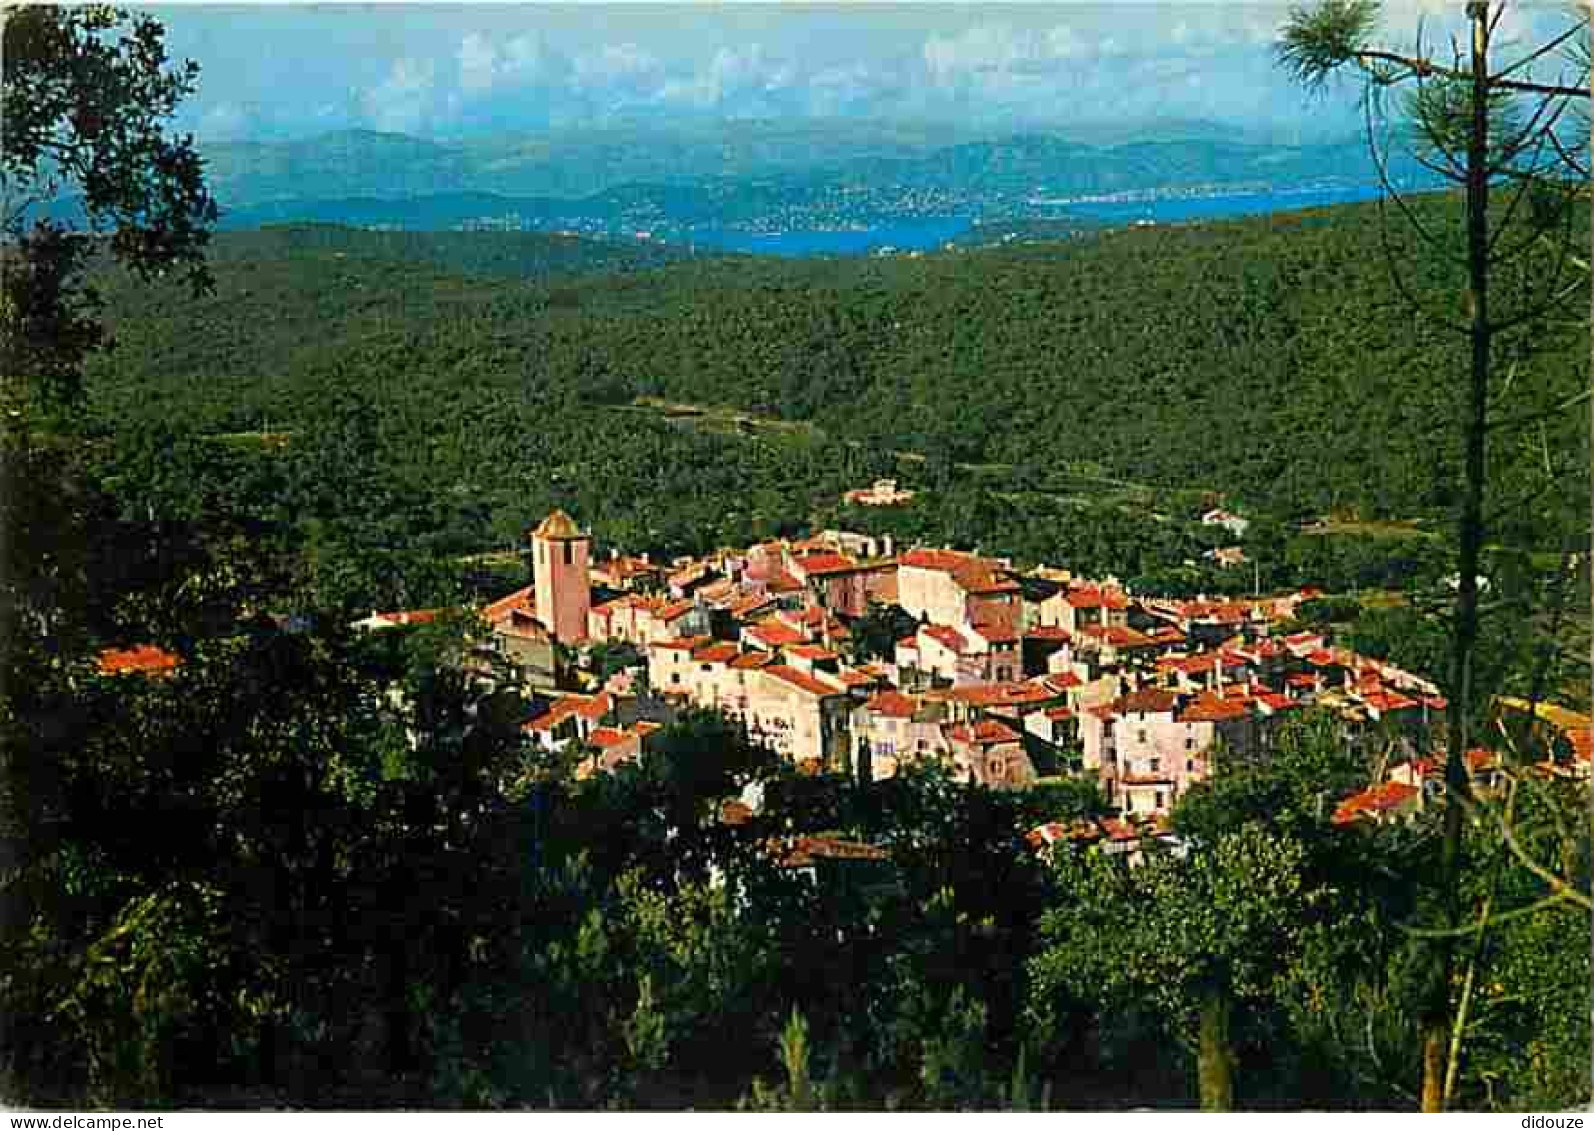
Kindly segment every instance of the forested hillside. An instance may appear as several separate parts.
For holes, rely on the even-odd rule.
[[[839,262],[692,261],[649,272],[509,281],[479,275],[617,264],[609,245],[547,243],[536,237],[426,237],[316,229],[218,236],[214,297],[108,289],[119,349],[95,367],[91,385],[101,418],[115,431],[137,424],[204,434],[270,431],[292,436],[273,466],[308,460],[350,476],[362,468],[381,489],[363,493],[322,486],[336,517],[411,509],[459,551],[508,542],[527,518],[559,503],[596,522],[600,537],[663,549],[697,547],[799,521],[862,475],[891,472],[960,504],[927,528],[1032,557],[1080,549],[1028,531],[1073,513],[1079,471],[1145,486],[1140,517],[1219,492],[1233,505],[1292,521],[1334,512],[1366,518],[1444,519],[1455,480],[1461,340],[1412,309],[1389,279],[1386,242],[1415,294],[1442,313],[1459,302],[1453,267],[1432,257],[1410,261],[1398,220],[1367,204],[1235,222],[1113,232],[1091,239],[999,250]],[[1510,511],[1501,541],[1531,543],[1548,533],[1545,515],[1586,507],[1585,443],[1586,415],[1568,410],[1490,455],[1503,498],[1534,491],[1534,507]],[[1589,347],[1586,321],[1524,325],[1511,354],[1510,414],[1547,410],[1582,387]],[[630,406],[635,397],[744,409],[783,424],[709,431]],[[1423,201],[1431,225],[1456,220],[1451,201]],[[1507,289],[1543,276],[1544,266],[1529,255]],[[1120,570],[1152,568],[1127,549]]]
[[[231,233],[214,244],[211,261],[243,263],[304,257],[319,261],[328,257],[409,261],[428,264],[465,274],[540,279],[590,273],[617,273],[656,268],[687,258],[686,251],[661,243],[635,240],[613,241],[545,233],[465,231],[365,231],[337,224],[284,224]]]

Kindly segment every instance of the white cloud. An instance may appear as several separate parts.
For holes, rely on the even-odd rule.
[[[491,89],[497,79],[498,63],[498,49],[480,33],[471,33],[462,38],[457,55],[461,88],[468,93],[484,92]]]
[[[400,132],[414,131],[423,127],[434,117],[433,106],[437,67],[433,60],[403,57],[395,60],[382,82],[361,94],[360,105],[364,115],[376,128]]]
[[[589,88],[595,88],[610,84],[625,86],[631,88],[656,87],[663,78],[663,67],[656,56],[635,44],[628,43],[606,44],[595,50],[578,55],[572,62],[577,83]]]

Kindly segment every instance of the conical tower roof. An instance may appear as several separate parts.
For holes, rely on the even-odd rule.
[[[565,511],[556,508],[536,528],[533,532],[534,537],[556,541],[580,540],[587,537]]]

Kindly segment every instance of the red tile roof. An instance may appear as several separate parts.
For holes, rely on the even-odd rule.
[[[1071,638],[1071,634],[1065,629],[1060,626],[1036,626],[1026,630],[1024,634],[1024,638],[1043,641],[1067,643]]]
[[[762,609],[772,603],[773,598],[766,593],[744,594],[731,601],[728,607],[733,616],[740,618]]]
[[[819,645],[806,643],[790,645],[784,649],[787,654],[810,661],[825,661],[838,659],[837,654]]]
[[[848,572],[857,568],[857,561],[833,551],[821,551],[794,558],[793,566],[809,576],[819,576],[835,573]]]
[[[1077,609],[1092,608],[1106,608],[1114,610],[1127,609],[1129,604],[1127,596],[1120,591],[1105,587],[1093,585],[1081,585],[1067,591],[1064,597],[1065,602]]]
[[[1180,722],[1209,722],[1232,721],[1245,718],[1249,712],[1244,704],[1230,699],[1207,695],[1196,698],[1175,717]]]
[[[775,664],[763,669],[764,674],[775,678],[808,694],[818,697],[828,697],[844,694],[840,690],[826,682],[798,669],[785,665]]]
[[[898,561],[899,566],[952,573],[977,561],[974,556],[965,552],[943,549],[915,548],[899,556]]]
[[[976,624],[972,626],[972,631],[991,644],[1016,643],[1020,638],[1017,630],[1009,626],[986,624]]]
[[[490,603],[483,608],[482,615],[488,622],[496,622],[516,609],[530,609],[534,604],[533,586],[526,586]]]
[[[1173,693],[1151,688],[1143,688],[1121,697],[1112,704],[1113,709],[1119,714],[1157,714],[1170,713],[1176,708],[1178,700]]]
[[[1031,682],[1047,686],[1054,690],[1059,692],[1082,686],[1083,682],[1080,677],[1072,672],[1056,672],[1037,677]]]
[[[1052,701],[1059,697],[1059,693],[1030,683],[1000,682],[998,683],[965,685],[951,689],[949,699],[974,706],[1023,705],[1039,704]]]
[[[1140,836],[1138,828],[1130,822],[1120,818],[1103,818],[1099,823],[1110,840],[1121,842],[1138,840]]]
[[[1332,818],[1332,824],[1345,825],[1364,815],[1374,815],[1390,812],[1410,802],[1417,797],[1420,791],[1416,787],[1396,782],[1385,782],[1347,798],[1338,806]]]
[[[959,724],[948,729],[947,734],[950,739],[972,745],[981,746],[1023,741],[1021,734],[996,719],[982,719],[971,727],[967,724]]]
[[[1053,721],[1064,721],[1074,718],[1074,713],[1071,708],[1064,706],[1059,706],[1050,708],[1045,711],[1045,717]]]
[[[1384,691],[1376,691],[1363,694],[1362,699],[1366,705],[1382,713],[1386,713],[1418,706],[1418,702],[1396,692]]]
[[[728,663],[740,655],[741,651],[737,644],[730,642],[718,642],[703,646],[693,651],[692,660],[704,663]]]
[[[806,639],[803,633],[772,617],[762,621],[746,631],[750,637],[769,646],[778,648],[803,643]]]
[[[695,604],[692,600],[684,599],[658,607],[654,612],[655,618],[666,623],[676,620],[694,610]]]
[[[958,631],[950,626],[936,625],[925,625],[920,630],[922,634],[931,638],[959,655],[965,654],[968,650],[968,643]]]
[[[778,846],[775,851],[779,866],[791,868],[810,866],[817,859],[883,861],[889,859],[889,855],[884,849],[863,843],[847,841],[832,837],[802,836]]]
[[[622,744],[630,740],[633,736],[621,730],[610,727],[598,727],[593,730],[587,740],[589,744],[600,749],[608,749]]]
[[[885,690],[871,697],[864,705],[870,712],[884,717],[899,718],[910,718],[916,713],[918,706],[914,699],[900,692],[893,690]]]
[[[765,583],[769,592],[774,593],[788,593],[800,591],[804,589],[803,583],[799,581],[788,573],[778,572],[770,576]]]
[[[735,670],[746,670],[763,668],[773,663],[774,658],[772,654],[764,652],[754,651],[741,654],[729,662],[728,666]]]
[[[174,671],[182,664],[179,657],[152,644],[141,644],[122,649],[105,649],[98,656],[98,668],[101,674],[114,675],[134,673],[146,675],[164,675]]]
[[[986,595],[1020,591],[1022,587],[1016,580],[1003,576],[991,567],[983,563],[978,563],[953,572],[953,581],[969,595]]]
[[[1157,643],[1136,630],[1118,626],[1101,626],[1093,625],[1080,627],[1080,633],[1089,637],[1100,640],[1109,645],[1124,649],[1155,647]]]

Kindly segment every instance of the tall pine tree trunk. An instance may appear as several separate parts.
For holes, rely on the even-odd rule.
[[[1439,893],[1445,927],[1454,931],[1460,918],[1459,881],[1463,804],[1470,792],[1464,756],[1469,742],[1469,720],[1474,704],[1473,663],[1478,627],[1478,574],[1484,537],[1485,442],[1491,354],[1491,329],[1488,318],[1489,251],[1488,213],[1489,183],[1489,4],[1475,1],[1466,9],[1471,26],[1471,116],[1467,154],[1466,208],[1469,274],[1468,303],[1471,370],[1464,428],[1465,445],[1464,492],[1458,527],[1458,588],[1453,629],[1451,679],[1445,778],[1447,790],[1440,855]],[[1454,945],[1449,935],[1437,941],[1437,973],[1422,1018],[1423,1056],[1422,1111],[1442,1112]]]
[[[1233,1057],[1230,1045],[1230,1025],[1231,1003],[1223,987],[1211,987],[1204,992],[1200,1012],[1198,1056],[1198,1079],[1200,1104],[1203,1111],[1233,1111]]]

